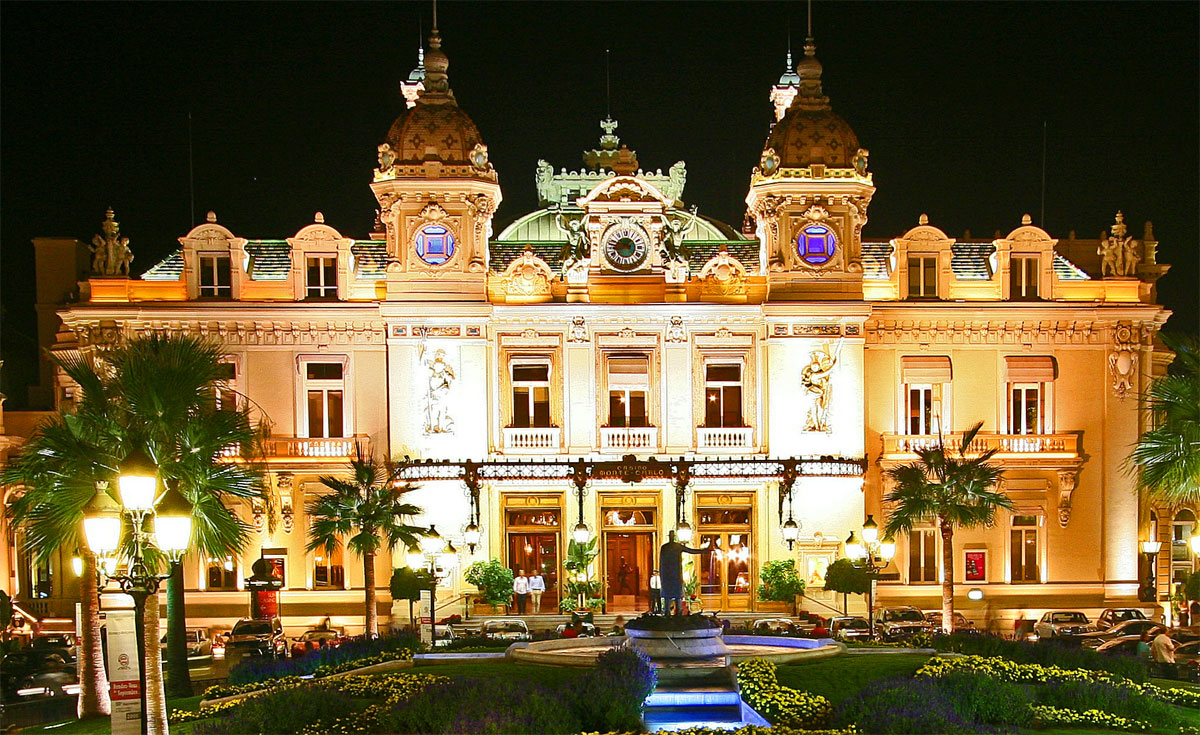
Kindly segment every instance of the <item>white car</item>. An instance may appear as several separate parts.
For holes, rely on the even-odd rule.
[[[1079,611],[1057,610],[1045,612],[1034,628],[1034,632],[1039,639],[1049,639],[1067,636],[1074,636],[1095,631],[1086,615]]]
[[[489,620],[484,622],[481,627],[482,636],[487,640],[500,641],[531,641],[531,634],[525,621],[520,619],[504,619],[502,620]]]

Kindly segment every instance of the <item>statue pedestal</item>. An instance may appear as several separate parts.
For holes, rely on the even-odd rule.
[[[727,654],[727,649],[722,639],[722,628],[714,627],[678,630],[643,630],[626,627],[625,633],[630,640],[634,648],[644,653],[653,660],[704,659],[723,657]]]

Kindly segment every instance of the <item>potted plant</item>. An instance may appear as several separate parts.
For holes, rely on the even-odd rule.
[[[759,578],[760,582],[757,593],[758,600],[769,604],[759,606],[759,610],[785,612],[796,616],[798,608],[798,598],[804,594],[805,582],[799,577],[794,558],[765,562],[761,568]],[[770,603],[777,603],[773,607]]]
[[[494,558],[488,561],[476,561],[465,572],[464,579],[480,591],[475,603],[476,612],[484,614],[506,614],[513,590],[514,573]]]
[[[601,595],[601,583],[591,578],[593,563],[598,554],[597,539],[593,538],[588,542],[581,544],[572,539],[568,545],[567,554],[563,564],[566,573],[567,581],[563,588],[564,593],[560,602],[560,612],[570,612],[586,609],[599,612],[603,607],[604,601]]]

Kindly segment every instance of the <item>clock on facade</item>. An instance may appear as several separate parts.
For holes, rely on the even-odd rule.
[[[456,244],[455,238],[448,228],[439,224],[430,224],[423,227],[416,236],[415,245],[417,254],[425,263],[436,266],[444,264],[453,257]]]
[[[805,226],[801,231],[796,242],[797,252],[802,261],[810,265],[823,266],[827,264],[834,255],[837,244],[837,239],[832,229],[823,224],[815,223]]]
[[[624,271],[631,271],[640,267],[646,262],[649,252],[648,235],[639,227],[628,225],[621,225],[611,229],[607,234],[604,243],[604,254],[610,265],[616,269]]]

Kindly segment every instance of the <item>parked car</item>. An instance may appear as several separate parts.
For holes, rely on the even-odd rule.
[[[348,638],[338,630],[318,629],[311,629],[292,639],[291,656],[301,656],[310,651],[325,647],[337,647]]]
[[[1109,608],[1102,611],[1095,624],[1098,631],[1103,631],[1123,622],[1137,620],[1146,620],[1146,616],[1142,610],[1135,608]]]
[[[1136,655],[1137,646],[1141,639],[1140,635],[1133,636],[1125,636],[1105,641],[1095,649],[1097,653],[1105,655]]]
[[[832,618],[830,625],[831,636],[836,640],[845,641],[870,640],[870,624],[866,618],[855,616],[841,616]]]
[[[487,620],[481,625],[481,630],[485,639],[496,641],[531,641],[531,635],[525,620],[515,619],[513,620]]]
[[[797,625],[792,620],[785,618],[767,618],[755,620],[751,629],[754,635],[794,635],[799,632]]]
[[[1049,639],[1076,636],[1095,630],[1085,614],[1079,611],[1058,610],[1045,612],[1034,628],[1035,635],[1040,639]]]
[[[978,632],[973,622],[969,621],[961,612],[954,611],[954,628],[955,632],[962,632],[973,633]],[[942,610],[932,610],[924,613],[926,619],[931,625],[933,630],[938,631],[942,629]]]
[[[1143,619],[1130,619],[1119,623],[1107,629],[1081,634],[1079,637],[1083,646],[1094,648],[1109,640],[1132,636],[1140,637],[1144,633],[1148,631],[1155,635],[1165,628],[1154,621]]]
[[[876,610],[874,616],[874,622],[877,635],[883,640],[890,641],[908,638],[918,633],[932,631],[932,626],[926,619],[922,611],[915,607],[909,606],[883,608]]]
[[[185,636],[188,657],[211,655],[213,651],[213,642],[207,628],[186,628]],[[167,638],[165,634],[160,640],[161,657],[164,661],[167,657]]]
[[[1175,650],[1175,658],[1177,662],[1181,663],[1200,662],[1200,641],[1192,641],[1180,644]]]
[[[223,658],[225,654],[226,641],[228,636],[228,631],[214,632],[211,639],[211,650],[213,658]]]
[[[69,661],[62,649],[32,647],[6,654],[0,662],[0,694],[6,699],[25,696],[74,694],[78,692],[78,682],[75,664]]]
[[[68,661],[74,660],[76,653],[76,636],[72,633],[55,633],[51,634],[43,634],[35,636],[31,642],[32,647],[41,650],[49,650],[66,651],[69,655]]]
[[[582,629],[578,637],[595,637],[599,634],[596,627],[593,623],[582,621],[578,621]],[[570,624],[563,623],[555,627],[555,631],[556,635],[561,636]]]
[[[262,655],[278,658],[287,656],[289,649],[280,619],[275,617],[268,620],[241,619],[235,624],[226,641],[226,649],[227,655],[235,652],[241,655]]]
[[[440,624],[434,627],[434,637],[432,643],[433,647],[444,647],[448,646],[457,638],[450,624]]]

